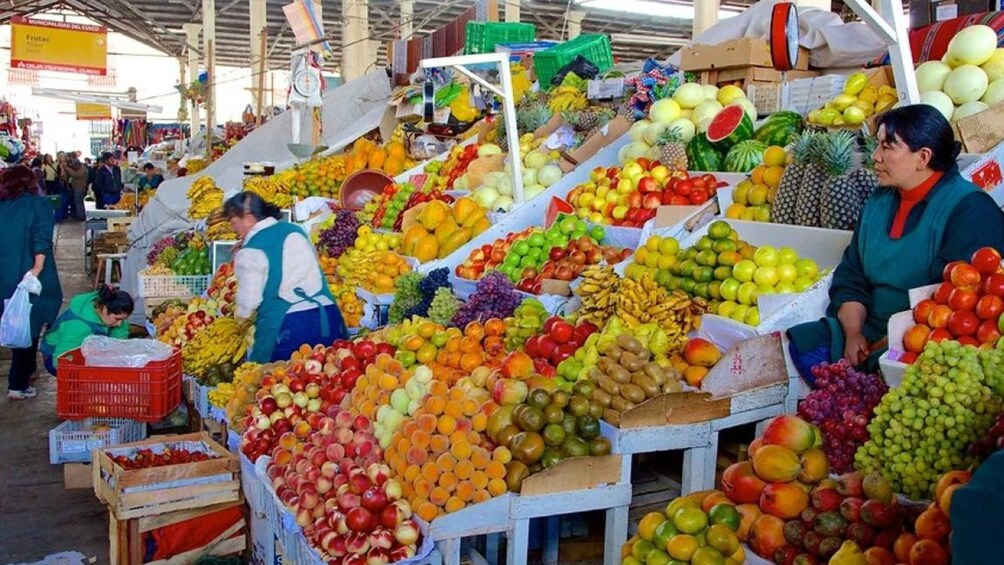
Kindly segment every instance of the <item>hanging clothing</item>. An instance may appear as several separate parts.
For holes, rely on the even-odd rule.
[[[888,321],[892,314],[909,309],[908,290],[940,281],[943,267],[950,261],[969,258],[976,249],[986,246],[1004,250],[1004,214],[987,194],[960,176],[954,167],[937,180],[924,199],[911,205],[898,237],[892,237],[903,197],[899,190],[882,189],[874,193],[866,204],[857,227],[839,265],[835,269],[830,291],[831,302],[825,319],[796,326],[788,330],[792,357],[800,373],[811,383],[811,376],[805,368],[819,359],[832,363],[844,357],[845,335],[837,317],[840,307],[847,302],[859,302],[865,306],[867,316],[861,332],[870,344],[886,337]],[[886,349],[880,347],[862,365],[865,370],[876,371],[878,358]]]
[[[297,226],[270,218],[258,222],[245,237],[243,247],[234,255],[235,273],[239,281],[234,314],[243,319],[255,314],[255,341],[250,357],[252,361],[262,363],[288,358],[287,350],[290,343],[297,342],[293,350],[303,344],[329,343],[336,339],[346,338],[348,333],[316,258],[316,253],[305,233]],[[313,314],[293,315],[317,309]]]

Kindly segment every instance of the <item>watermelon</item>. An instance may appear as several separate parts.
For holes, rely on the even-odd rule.
[[[726,172],[741,173],[746,173],[763,163],[763,153],[769,146],[759,140],[745,140],[736,144],[727,154],[724,161],[724,168]]]
[[[801,115],[796,112],[790,111],[780,111],[774,113],[767,117],[759,128],[755,132],[753,139],[764,142],[769,146],[774,145],[784,147],[790,143],[796,133],[800,133],[803,129],[804,123]]]
[[[738,105],[731,105],[725,107],[715,115],[706,132],[708,141],[717,149],[722,152],[727,152],[738,143],[752,138],[754,130],[752,120],[742,107]]]
[[[694,171],[715,172],[721,170],[722,156],[711,144],[707,139],[706,134],[700,133],[693,137],[686,147],[686,152],[688,159],[689,169]]]

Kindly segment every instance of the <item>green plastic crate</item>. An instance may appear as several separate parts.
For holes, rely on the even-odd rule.
[[[536,54],[534,58],[534,69],[540,85],[542,89],[550,88],[550,81],[562,68],[574,60],[577,56],[581,55],[598,67],[600,72],[606,71],[613,66],[613,60],[610,39],[604,35],[581,35],[555,47]]]
[[[465,54],[478,54],[494,52],[496,43],[522,43],[535,41],[536,35],[536,29],[534,24],[513,22],[489,22],[469,21],[466,25]]]

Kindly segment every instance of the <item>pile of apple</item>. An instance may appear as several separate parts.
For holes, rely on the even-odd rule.
[[[524,239],[539,228],[530,227],[520,231],[508,233],[505,237],[497,239],[491,243],[472,250],[466,259],[455,268],[455,273],[458,277],[470,280],[479,280],[487,272],[501,265],[515,242]]]
[[[220,314],[220,304],[215,300],[196,297],[188,305],[186,310],[172,309],[156,320],[158,340],[172,346],[180,347],[192,339],[198,333],[209,326]]]
[[[549,279],[571,281],[579,277],[587,265],[598,264],[602,261],[612,265],[618,263],[631,255],[632,250],[627,248],[621,249],[612,246],[600,245],[593,238],[586,236],[580,236],[563,247],[553,246],[548,253],[548,258],[539,271],[533,267],[526,267],[521,274],[522,278],[517,284],[517,288],[522,291],[533,294],[540,294],[542,280]]]
[[[692,177],[685,171],[675,171],[657,161],[642,157],[629,160],[621,167],[597,167],[591,172],[589,181],[577,186],[568,193],[565,199],[574,207],[577,216],[592,223],[629,227],[640,227],[647,221],[654,218],[656,209],[664,205],[700,205],[712,197],[722,185],[713,174]]]
[[[583,365],[580,361],[574,358],[576,351],[585,344],[590,335],[599,331],[596,325],[584,321],[574,325],[560,317],[554,316],[547,319],[541,328],[542,333],[527,339],[524,346],[525,353],[533,360],[535,372],[546,377],[556,378],[559,387],[571,392],[571,386],[577,379]]]
[[[244,432],[241,439],[241,451],[253,462],[263,455],[271,455],[276,462],[279,440],[290,432],[297,438],[307,438],[315,427],[317,418],[336,410],[379,353],[393,354],[394,348],[388,344],[376,344],[366,339],[353,343],[340,339],[330,347],[317,346],[306,355],[295,355],[285,370],[276,370],[264,377],[252,403],[240,424]]]
[[[899,360],[905,363],[913,363],[928,341],[956,340],[965,345],[979,346],[985,344],[993,346],[998,343],[1004,331],[1004,275],[1001,271],[1001,254],[992,248],[986,247],[975,251],[969,262],[955,261],[948,264],[943,271],[943,282],[938,285],[931,298],[920,301],[913,309],[913,315],[916,325],[907,330],[903,338],[903,346],[906,352]]]
[[[420,536],[419,528],[411,518],[413,509],[403,497],[403,487],[399,482],[390,478],[390,469],[382,463],[383,453],[377,445],[369,419],[334,406],[324,415],[315,412],[308,417],[311,429],[304,438],[286,431],[281,437],[276,456],[268,465],[267,474],[280,501],[291,511],[306,537],[325,562],[343,565],[381,565],[414,557]]]
[[[207,290],[207,296],[218,304],[218,309],[221,315],[225,316],[229,316],[233,314],[236,299],[237,283],[233,262],[231,261],[221,265],[213,277]]]

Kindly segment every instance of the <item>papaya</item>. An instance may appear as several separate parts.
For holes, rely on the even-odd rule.
[[[419,215],[418,220],[426,230],[432,231],[444,223],[449,217],[451,212],[448,205],[444,202],[440,200],[432,200],[426,204]]]
[[[368,167],[372,169],[382,169],[387,157],[387,153],[381,148],[374,148],[368,155]]]
[[[387,155],[388,159],[396,159],[402,163],[407,157],[406,150],[403,144],[399,142],[390,142],[387,146]]]
[[[460,227],[452,221],[444,221],[437,226],[434,233],[437,239],[442,245],[453,233],[457,231]]]
[[[474,236],[469,228],[459,228],[450,234],[439,247],[438,254],[438,258],[443,258],[449,255],[454,251],[469,241]]]
[[[470,216],[476,212],[480,212],[481,209],[474,200],[468,197],[461,197],[456,200],[453,205],[453,212],[454,218],[458,224],[464,225]]]
[[[405,255],[412,256],[414,255],[414,250],[417,243],[422,237],[430,233],[421,226],[422,225],[416,224],[410,227],[405,233],[402,242],[402,248]]]
[[[436,258],[440,250],[440,244],[434,235],[428,234],[421,237],[416,243],[412,256],[422,263],[427,262]]]

